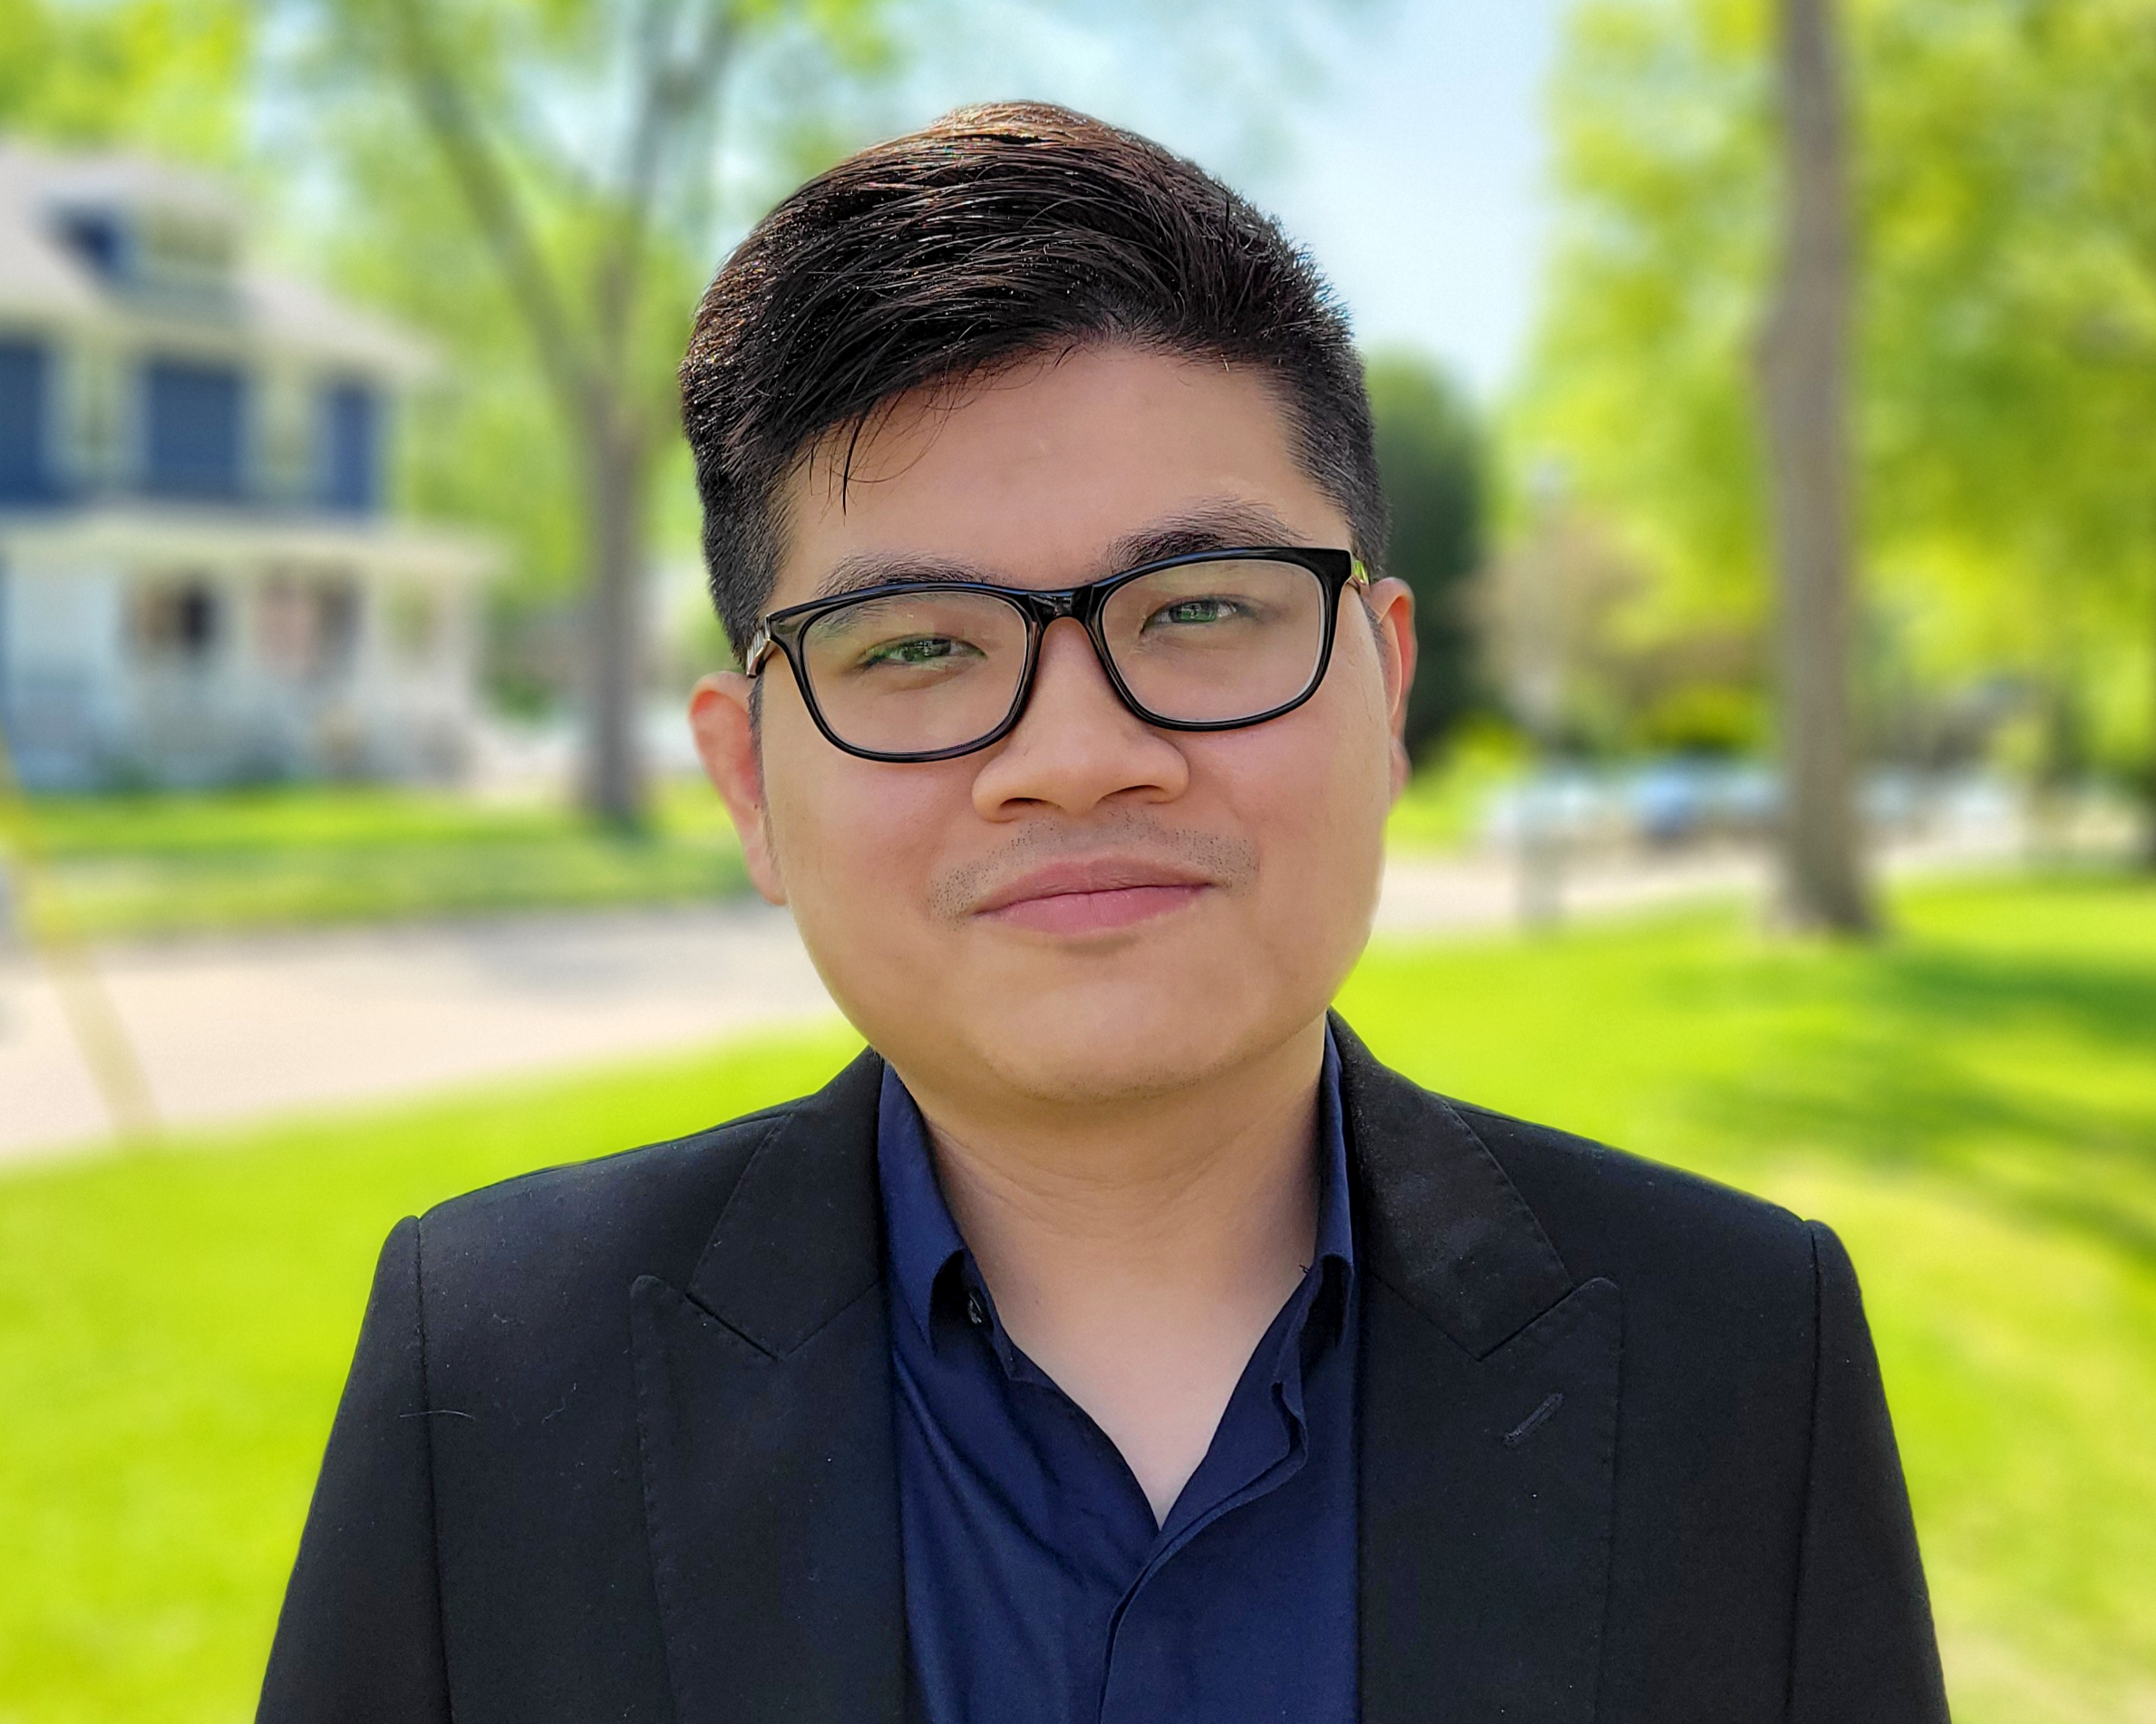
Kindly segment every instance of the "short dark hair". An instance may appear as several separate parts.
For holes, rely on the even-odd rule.
[[[1358,556],[1375,568],[1387,531],[1362,367],[1344,315],[1314,264],[1269,218],[1194,164],[1139,136],[1053,104],[1011,103],[961,108],[919,131],[860,151],[796,190],[760,222],[725,262],[703,298],[680,374],[685,421],[704,511],[704,542],[713,602],[737,652],[753,634],[775,577],[782,532],[776,494],[798,459],[837,431],[857,437],[882,406],[920,387],[957,383],[1031,355],[1115,341],[1251,368],[1280,392],[1307,474],[1347,515]]]

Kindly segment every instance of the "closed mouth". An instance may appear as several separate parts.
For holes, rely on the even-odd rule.
[[[1185,906],[1212,889],[1216,883],[1199,870],[1150,859],[1122,857],[1100,857],[1060,861],[1012,877],[983,896],[972,908],[976,916],[1051,933],[1074,934],[1110,931]]]

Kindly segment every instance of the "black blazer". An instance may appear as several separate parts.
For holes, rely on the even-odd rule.
[[[277,1631],[258,1717],[274,1724],[899,1721],[908,1707],[900,1552],[874,1141],[880,1062],[866,1053],[818,1095],[677,1141],[506,1182],[400,1223],[386,1245]],[[1426,1093],[1377,1063],[1336,1019],[1365,1275],[1360,1446],[1361,1705],[1364,1722],[1926,1724],[1947,1717],[1923,1576],[1875,1361],[1849,1260],[1826,1227],[1650,1162]]]

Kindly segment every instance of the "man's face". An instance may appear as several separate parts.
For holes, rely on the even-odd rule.
[[[748,680],[733,673],[704,679],[691,707],[701,752],[742,833],[752,878],[768,899],[790,904],[811,957],[850,1021],[910,1080],[965,1094],[997,1088],[1012,1100],[1132,1100],[1230,1072],[1310,1032],[1365,942],[1379,881],[1384,818],[1405,770],[1397,739],[1413,654],[1406,589],[1389,581],[1343,595],[1330,669],[1313,698],[1290,713],[1243,730],[1193,734],[1151,728],[1119,702],[1081,625],[1063,620],[1046,629],[1031,702],[1015,731],[984,751],[937,763],[876,763],[842,753],[813,725],[782,654],[765,661],[759,739],[748,723]],[[940,401],[904,402],[859,441],[844,490],[828,449],[801,465],[784,494],[785,541],[771,610],[818,597],[836,570],[923,563],[1014,586],[1070,586],[1118,572],[1146,545],[1346,547],[1348,523],[1293,459],[1287,421],[1266,387],[1243,372],[1109,345],[1027,363]]]

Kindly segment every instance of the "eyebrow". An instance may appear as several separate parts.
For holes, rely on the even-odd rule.
[[[1220,548],[1292,545],[1296,537],[1276,511],[1256,502],[1225,499],[1176,513],[1112,541],[1099,578],[1149,563]],[[958,582],[1011,585],[1005,573],[957,559],[906,553],[865,552],[841,558],[819,582],[812,596],[819,600],[875,586]]]
[[[858,553],[840,559],[818,584],[811,598],[820,599],[880,586],[950,582],[996,583],[996,572],[960,561],[904,553]]]
[[[1227,548],[1284,546],[1295,543],[1295,535],[1277,513],[1261,503],[1225,499],[1182,511],[1115,540],[1110,548],[1112,573],[1170,557]]]

